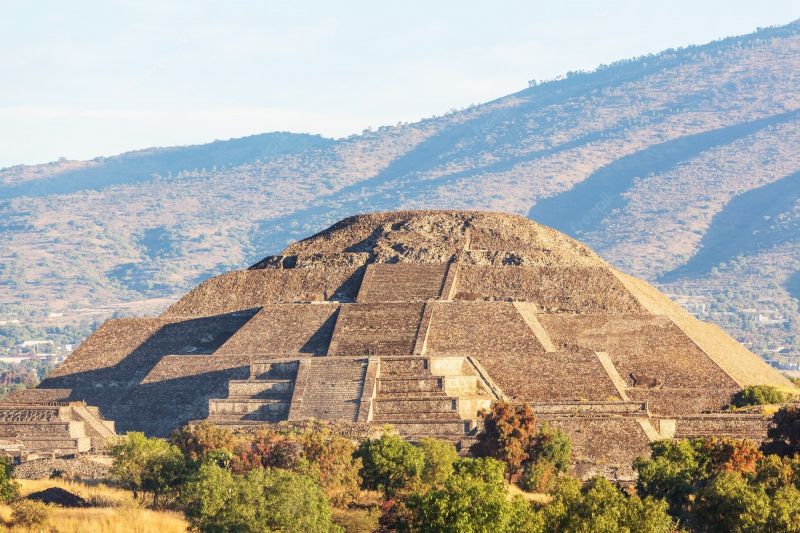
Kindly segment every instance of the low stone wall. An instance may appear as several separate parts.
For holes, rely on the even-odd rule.
[[[48,458],[36,459],[19,464],[14,468],[13,477],[20,479],[49,479],[54,473],[66,478],[81,479],[108,479],[110,464],[107,458],[101,458],[97,461],[90,458],[81,457],[76,459]]]

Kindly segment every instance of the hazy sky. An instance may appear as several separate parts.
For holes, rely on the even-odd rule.
[[[275,130],[318,133],[336,137],[361,132],[364,128],[415,120],[524,89],[529,79],[547,79],[570,70],[590,69],[613,60],[749,32],[760,26],[784,24],[800,17],[800,1],[696,0],[470,2],[466,0],[382,2],[370,1],[159,1],[0,0],[0,166],[51,161],[61,156],[82,159],[150,146],[197,143]]]

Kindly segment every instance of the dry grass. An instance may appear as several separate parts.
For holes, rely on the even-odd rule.
[[[70,533],[96,532],[103,533],[121,533],[125,532],[146,533],[170,533],[187,531],[188,525],[181,513],[162,511],[154,511],[141,508],[129,492],[101,484],[91,485],[73,481],[53,479],[55,480],[19,480],[22,496],[51,487],[59,487],[79,495],[91,503],[93,508],[71,509],[52,506],[48,522],[33,529],[14,527],[11,507],[0,504],[0,523],[12,531],[50,531]]]
[[[507,484],[507,490],[510,497],[521,496],[528,502],[534,502],[540,504],[548,504],[551,500],[551,496],[545,493],[540,493],[526,492],[519,487],[513,484]]]

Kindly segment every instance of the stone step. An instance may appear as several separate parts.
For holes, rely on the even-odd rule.
[[[56,451],[64,453],[70,453],[70,451],[81,452],[88,452],[91,448],[91,440],[89,437],[69,438],[56,438],[38,437],[36,438],[29,438],[19,439],[24,444],[23,449],[29,451]]]
[[[280,415],[276,413],[252,413],[245,415],[223,414],[217,414],[209,415],[206,420],[217,425],[234,426],[240,427],[251,426],[261,426],[281,422],[287,419],[286,415]]]
[[[260,379],[252,379],[248,380],[231,380],[228,384],[228,391],[229,397],[251,397],[255,399],[280,399],[285,398],[290,399],[294,386],[294,381],[290,379],[276,379],[272,380]]]
[[[456,399],[445,397],[393,398],[389,397],[379,397],[372,401],[375,414],[400,413],[412,415],[419,412],[445,412],[449,411],[456,412],[458,408],[458,403]]]
[[[401,434],[408,438],[418,438],[422,437],[435,436],[451,438],[456,437],[461,437],[470,431],[472,423],[467,420],[439,421],[427,421],[389,420],[385,422],[390,424]]]
[[[409,375],[407,374],[426,376],[431,376],[430,372],[428,359],[424,357],[382,357],[380,364],[380,373],[381,377],[392,375]]]
[[[378,379],[378,393],[393,394],[399,392],[406,392],[423,391],[427,392],[440,391],[444,391],[444,382],[442,378],[427,376],[421,376],[417,378],[410,378],[392,376],[390,377],[382,377]]]
[[[254,379],[263,380],[275,380],[288,379],[293,380],[296,376],[299,365],[299,361],[265,361],[253,361],[250,365],[250,377]]]
[[[375,413],[373,416],[373,422],[382,423],[392,423],[395,421],[409,422],[410,421],[442,421],[463,420],[457,411],[419,411],[413,413],[413,417],[409,416],[404,413]]]
[[[259,418],[262,416],[269,418],[277,416],[288,416],[290,402],[285,400],[263,399],[237,398],[229,398],[227,399],[209,399],[209,415],[251,415]]]

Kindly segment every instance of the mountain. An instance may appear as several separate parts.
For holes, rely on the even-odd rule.
[[[137,153],[87,162],[64,162],[42,167],[17,167],[0,171],[0,301],[5,312],[27,317],[171,297],[217,272],[247,266],[258,258],[352,213],[376,210],[438,208],[502,210],[526,215],[584,241],[617,268],[652,281],[702,319],[713,320],[763,355],[800,358],[800,314],[798,292],[800,265],[800,185],[800,21],[742,36],[623,61],[532,86],[497,100],[412,124],[401,124],[334,141],[313,137],[252,137],[252,151],[242,150],[212,165],[215,144],[145,153],[147,163],[137,167]],[[185,159],[169,156],[170,151],[190,150]]]

